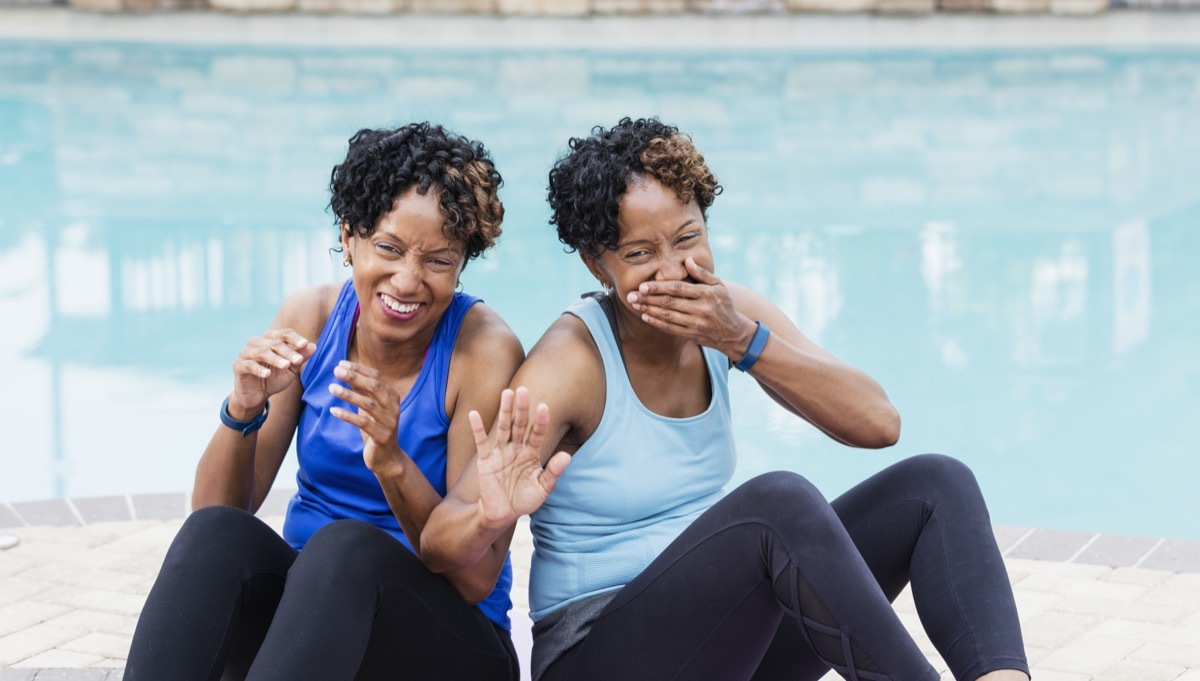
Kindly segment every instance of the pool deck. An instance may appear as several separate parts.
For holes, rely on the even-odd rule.
[[[156,494],[0,504],[0,531],[18,536],[21,543],[0,553],[0,681],[103,681],[119,679],[139,611],[189,504],[186,494]],[[1013,583],[1031,664],[1038,681],[1118,681],[1153,680],[1200,681],[1200,542],[996,526],[995,531]],[[514,637],[525,654],[529,645],[526,593],[531,542],[524,526],[514,542]],[[927,655],[946,679],[945,666],[922,632],[908,591],[898,599],[896,609]],[[273,491],[259,514],[278,529],[290,491]]]

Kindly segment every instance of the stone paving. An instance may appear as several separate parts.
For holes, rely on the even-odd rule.
[[[16,547],[0,552],[0,681],[103,681],[119,679],[140,608],[188,506],[186,494],[163,494],[0,504],[0,530],[20,538]],[[1200,543],[998,526],[996,532],[1015,590],[1031,664],[1038,681],[1200,681]],[[525,654],[529,645],[526,595],[530,539],[524,527],[514,543],[514,637]],[[904,593],[896,604],[902,618],[945,679],[946,667],[922,633],[909,593]],[[260,513],[278,529],[289,491],[276,491]]]

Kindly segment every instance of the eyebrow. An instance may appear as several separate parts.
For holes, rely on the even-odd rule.
[[[615,248],[618,250],[632,245],[652,241],[649,239],[637,239],[618,243]],[[696,223],[696,219],[690,218],[674,230],[672,234],[677,234],[682,231],[690,225]]]
[[[411,248],[409,244],[398,236],[392,233],[382,229],[377,229],[372,236],[378,235],[387,237],[387,239],[397,244],[402,246],[406,249]],[[437,254],[444,253],[451,253],[461,258],[463,250],[450,245],[446,246],[427,251],[421,251],[425,255]]]

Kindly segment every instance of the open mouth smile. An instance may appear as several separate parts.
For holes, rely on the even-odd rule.
[[[404,303],[386,294],[381,293],[378,297],[385,313],[390,317],[402,320],[411,319],[422,306],[422,303]]]

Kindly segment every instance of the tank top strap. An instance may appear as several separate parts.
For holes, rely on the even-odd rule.
[[[454,296],[448,308],[443,314],[426,354],[425,365],[429,370],[429,379],[433,381],[435,389],[433,394],[445,397],[447,389],[450,361],[460,328],[470,308],[482,299],[459,291]],[[437,408],[442,419],[447,419],[444,399]]]
[[[582,296],[567,307],[565,311],[580,319],[588,329],[600,353],[607,383],[624,375],[625,369],[619,345],[607,314],[593,292]],[[612,403],[616,396],[613,389],[606,389],[605,404],[605,413],[611,413]]]
[[[305,364],[300,377],[302,386],[309,386],[314,375],[319,375],[331,363],[335,364],[346,358],[349,341],[354,326],[355,314],[358,309],[358,302],[352,279],[347,279],[342,286],[337,299],[317,341],[315,355]]]

